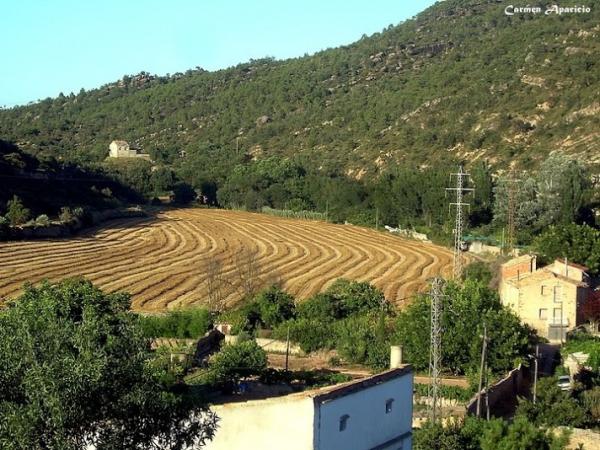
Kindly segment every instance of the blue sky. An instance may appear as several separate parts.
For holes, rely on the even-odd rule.
[[[367,1],[345,0],[309,0],[297,1],[275,0],[101,0],[0,0],[0,21],[3,33],[0,42],[0,106],[11,106],[71,92],[77,93],[80,88],[90,89],[143,70],[158,74],[174,73],[198,66],[208,70],[225,68],[250,59],[271,56],[279,59],[298,56],[349,43],[413,16],[436,2],[432,0],[371,0]]]

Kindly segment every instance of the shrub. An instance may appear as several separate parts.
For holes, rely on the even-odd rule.
[[[286,339],[289,326],[290,340],[299,344],[303,351],[308,353],[322,349],[330,349],[334,347],[336,338],[333,328],[329,323],[301,318],[282,323],[273,330],[273,337],[277,339]]]
[[[189,338],[198,338],[205,334],[212,326],[212,318],[208,310],[201,308],[195,308],[195,309],[171,311],[163,315],[158,316],[140,316],[141,327],[145,336],[151,338],[162,337],[186,339]]]
[[[6,217],[12,226],[21,225],[28,221],[31,215],[30,210],[25,208],[21,200],[18,196],[14,195],[12,199],[7,202],[7,208]]]
[[[293,297],[275,286],[271,287],[259,293],[255,299],[262,324],[271,329],[284,321],[295,317],[295,303]]]
[[[241,379],[256,375],[260,375],[267,367],[267,357],[265,352],[254,340],[249,340],[241,343],[225,345],[222,349],[209,360],[209,370],[212,382],[220,387],[226,392],[231,392],[235,386]]]
[[[66,224],[72,222],[74,218],[74,216],[70,208],[68,207],[62,207],[59,214],[59,220],[64,223]]]
[[[40,215],[35,219],[35,227],[46,227],[50,225],[50,221],[48,216],[44,214]]]

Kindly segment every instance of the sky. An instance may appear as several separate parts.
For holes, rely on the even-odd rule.
[[[198,66],[208,70],[223,69],[251,59],[269,56],[281,59],[311,54],[324,49],[352,43],[364,34],[368,35],[409,18],[433,4],[435,0],[244,0],[0,0],[0,22],[3,33],[0,42],[0,106],[9,107],[45,98],[96,87],[142,71],[160,75],[179,72]]]

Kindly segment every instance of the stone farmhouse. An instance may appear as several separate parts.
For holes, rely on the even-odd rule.
[[[509,261],[501,266],[500,297],[502,304],[510,308],[520,317],[522,322],[534,328],[540,336],[548,339],[552,342],[562,342],[566,337],[566,333],[584,322],[584,307],[591,295],[590,282],[586,267],[563,260],[556,260],[551,264],[540,269],[536,268],[536,257],[531,255],[524,255]]]
[[[140,158],[150,160],[150,155],[145,153],[139,152],[136,148],[131,148],[128,142],[123,140],[115,140],[110,143],[109,148],[109,158]]]
[[[219,428],[213,440],[205,445],[206,450],[258,449],[315,450],[411,450],[412,444],[413,373],[410,366],[405,365],[369,377],[333,386],[276,397],[215,405],[210,407],[219,417]]]

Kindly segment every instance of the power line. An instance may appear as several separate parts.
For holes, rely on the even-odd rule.
[[[456,196],[455,201],[449,204],[449,208],[456,206],[455,227],[453,231],[454,235],[454,247],[453,270],[453,276],[455,280],[460,280],[462,273],[462,254],[463,240],[462,240],[464,221],[463,206],[469,207],[471,204],[463,202],[463,197],[465,193],[473,192],[474,188],[466,188],[465,186],[470,177],[470,174],[463,172],[463,166],[461,165],[458,172],[450,174],[450,179],[452,182],[452,177],[456,177],[456,186],[451,188],[446,188],[446,192],[454,192]]]

